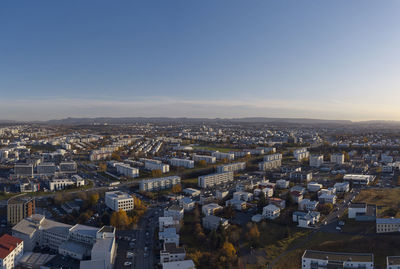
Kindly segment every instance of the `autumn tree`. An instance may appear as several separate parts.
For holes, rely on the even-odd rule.
[[[199,166],[202,167],[206,167],[207,166],[207,162],[204,160],[200,160],[199,162]]]
[[[110,220],[110,224],[115,227],[120,228],[125,228],[129,226],[132,222],[132,218],[130,218],[124,210],[121,209],[118,211],[113,212],[113,213]]]
[[[151,176],[154,177],[161,177],[162,175],[162,171],[160,169],[156,169],[151,171]]]
[[[231,243],[227,241],[223,243],[222,252],[228,259],[234,259],[236,256],[236,250],[232,243]]]
[[[118,161],[122,161],[122,160],[119,154],[115,152],[114,151],[111,155],[111,159]]]
[[[178,193],[182,192],[182,188],[181,184],[177,184],[173,186],[172,187],[172,192],[174,193]]]
[[[99,164],[99,170],[98,168],[99,172],[103,172],[107,171],[107,164],[103,162]]]
[[[95,194],[90,195],[89,202],[91,206],[93,206],[97,204],[99,199],[99,194],[97,193],[93,193]]]

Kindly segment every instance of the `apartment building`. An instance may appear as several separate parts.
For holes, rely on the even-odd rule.
[[[352,174],[345,174],[343,178],[344,181],[351,182],[353,183],[353,185],[361,186],[365,186],[370,184],[371,182],[375,180],[375,176],[374,175],[370,175]]]
[[[122,163],[115,163],[114,165],[117,170],[117,174],[118,173],[125,176],[134,178],[139,176],[139,169],[130,166],[130,165]]]
[[[193,160],[196,162],[202,161],[203,160],[210,164],[212,164],[216,163],[216,158],[215,156],[199,155],[193,155]]]
[[[14,167],[14,175],[17,177],[33,177],[33,165],[31,164],[15,164]]]
[[[234,172],[234,173],[245,170],[246,168],[246,163],[244,162],[239,162],[235,163],[229,164],[217,166],[217,173],[228,172]]]
[[[299,148],[301,149],[297,149],[293,151],[293,155],[296,160],[298,161],[302,161],[304,159],[308,158],[310,154],[309,153],[306,148]]]
[[[387,263],[386,269],[400,269],[400,256],[388,256],[386,259],[386,265]]]
[[[324,158],[323,155],[311,155],[309,160],[309,164],[312,168],[313,167],[317,168],[323,165]]]
[[[218,160],[228,159],[226,160],[230,161],[233,161],[235,157],[236,156],[232,153],[225,153],[217,151],[215,152],[213,152],[212,155],[214,157]]]
[[[145,159],[144,161],[145,165],[145,169],[152,171],[153,170],[159,170],[163,173],[168,173],[170,170],[170,168],[168,164],[164,164],[160,161],[159,160],[155,160]]]
[[[170,176],[168,177],[156,178],[144,180],[139,181],[139,187],[140,191],[152,191],[165,189],[170,188],[173,186],[181,183],[181,178],[178,176]]]
[[[280,167],[282,162],[282,154],[276,153],[277,154],[272,154],[264,156],[263,161],[264,162],[259,163],[259,170],[264,171],[274,169]]]
[[[0,237],[0,268],[3,269],[11,269],[16,268],[19,263],[19,261],[22,257],[24,252],[23,251],[23,240],[20,239],[7,234],[4,234],[4,235]]]
[[[179,167],[190,168],[194,168],[194,162],[193,160],[183,159],[175,158],[173,158],[169,160],[170,165],[172,166]]]
[[[163,248],[160,252],[160,263],[162,264],[168,262],[181,261],[185,260],[186,254],[185,249],[182,247],[177,247],[175,243],[163,243]]]
[[[344,164],[345,160],[345,155],[342,153],[333,153],[335,154],[331,154],[330,158],[330,162],[336,164],[340,165]]]
[[[77,166],[76,162],[61,162],[60,165],[60,172],[63,173],[76,173],[77,171]]]
[[[21,221],[23,219],[30,216],[35,213],[35,202],[34,198],[22,196],[17,196],[19,197],[14,197],[9,199],[7,202],[7,221],[10,225],[14,225]]]
[[[44,163],[37,165],[36,170],[38,175],[54,175],[56,171],[56,167],[54,163]]]
[[[400,232],[400,218],[377,218],[376,221],[376,232],[379,233],[387,233]]]
[[[233,172],[224,172],[222,173],[218,173],[210,174],[198,177],[198,186],[202,188],[206,188],[211,187],[218,185],[227,183],[233,181],[234,177]]]
[[[315,269],[338,268],[353,268],[374,269],[374,258],[373,254],[367,253],[350,253],[328,252],[310,250],[306,250],[302,257],[302,269]]]
[[[134,209],[134,200],[132,196],[127,193],[119,191],[114,191],[110,192],[106,192],[105,195],[105,205],[114,211],[119,211],[120,209],[126,211],[130,211]]]

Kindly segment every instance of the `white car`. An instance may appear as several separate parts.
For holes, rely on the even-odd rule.
[[[131,266],[132,264],[132,262],[124,262],[124,266]]]

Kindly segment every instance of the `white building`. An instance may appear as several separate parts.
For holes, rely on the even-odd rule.
[[[215,213],[216,212],[223,209],[223,207],[218,205],[219,204],[214,203],[210,203],[202,206],[202,213],[207,216],[210,215],[214,215]]]
[[[307,184],[307,187],[308,191],[312,192],[316,192],[320,190],[323,186],[322,184],[319,184],[315,182],[311,182]]]
[[[183,159],[175,158],[173,158],[169,160],[169,162],[171,166],[179,167],[190,168],[194,168],[194,164],[195,165],[193,160]]]
[[[353,182],[353,185],[361,185],[365,186],[369,184],[373,181],[374,181],[375,177],[374,175],[370,175],[352,174],[345,174],[343,178],[344,181]]]
[[[319,201],[319,202],[323,204],[328,203],[335,204],[336,202],[336,195],[332,194],[328,194],[324,193],[318,197]]]
[[[163,173],[168,173],[170,171],[169,166],[168,164],[164,164],[160,161],[156,160],[152,160],[146,159],[145,162],[145,169],[150,170],[159,170]]]
[[[53,179],[47,182],[48,184],[49,190],[52,191],[62,190],[70,186],[76,186],[76,182],[70,179]]]
[[[122,163],[115,163],[114,165],[117,170],[118,173],[128,177],[130,177],[134,178],[139,176],[139,169],[130,166],[130,165]]]
[[[316,210],[319,203],[318,201],[312,201],[309,199],[304,199],[299,202],[298,207],[299,210],[310,211],[314,211]]]
[[[212,156],[202,155],[193,155],[193,160],[196,162],[202,161],[203,160],[210,164],[212,164],[216,163],[216,157]]]
[[[262,189],[262,191],[265,195],[267,198],[272,197],[274,193],[274,189],[272,188],[267,187],[267,188]]]
[[[276,187],[279,189],[285,189],[289,187],[289,181],[282,179],[280,179],[276,181]]]
[[[293,151],[293,155],[295,159],[296,158],[297,161],[302,161],[302,160],[307,158],[309,157],[309,153],[306,148],[299,148],[301,149],[297,149]]]
[[[172,205],[169,207],[164,209],[164,217],[171,217],[175,220],[181,221],[182,220],[184,215],[184,211],[183,207],[176,205]]]
[[[344,164],[345,158],[344,154],[342,153],[333,153],[335,154],[331,154],[330,158],[330,162],[332,163],[341,165]]]
[[[173,243],[164,243],[163,246],[164,244],[163,250],[160,251],[160,263],[162,264],[168,262],[181,261],[185,260],[186,254],[185,249],[182,247],[178,247]]]
[[[264,156],[263,161],[264,162],[259,163],[259,170],[264,171],[274,169],[280,167],[282,162],[282,154],[276,153],[277,154],[272,154]]]
[[[400,269],[400,256],[389,256],[386,258],[386,262],[387,266],[386,269]]]
[[[125,211],[129,211],[134,209],[134,200],[132,196],[127,193],[126,193],[119,191],[114,191],[110,192],[106,192],[105,195],[105,205],[114,211],[118,211],[121,209]]]
[[[245,201],[245,202],[253,200],[253,194],[251,193],[241,191],[233,193],[233,198],[234,200],[238,200]]]
[[[349,182],[339,182],[334,184],[334,188],[336,189],[336,192],[341,193],[349,192],[350,188],[350,186]]]
[[[306,269],[333,268],[353,268],[374,269],[374,258],[373,254],[361,253],[347,253],[329,252],[306,250],[302,257],[302,269]]]
[[[245,170],[246,166],[246,163],[244,162],[239,162],[235,163],[229,164],[217,166],[217,173],[228,172],[234,172],[234,173]]]
[[[316,167],[316,168],[320,167],[323,163],[323,155],[312,155],[310,156],[309,165],[312,167]]]
[[[376,232],[379,233],[389,233],[400,232],[400,218],[377,218],[376,221]]]
[[[233,181],[234,177],[233,172],[224,172],[222,173],[217,173],[200,176],[198,178],[198,186],[202,188],[204,188],[213,187],[213,186],[227,183]]]
[[[226,159],[230,161],[234,160],[235,155],[232,153],[225,153],[217,151],[215,152],[213,152],[212,155],[214,157],[218,160]]]
[[[271,219],[275,219],[280,216],[280,208],[276,206],[273,204],[269,204],[263,208],[263,212],[262,214],[264,218]]]
[[[151,179],[141,180],[139,183],[139,187],[140,191],[152,191],[165,189],[170,188],[173,186],[181,183],[181,178],[178,176],[168,176],[170,177],[155,178]]]
[[[19,261],[23,255],[23,249],[24,251],[23,244],[23,240],[20,239],[7,234],[4,234],[4,235],[0,237],[0,268],[3,269],[12,269],[14,268],[18,265]]]

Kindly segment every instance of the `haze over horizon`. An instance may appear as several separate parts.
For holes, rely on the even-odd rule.
[[[345,120],[400,120],[398,101],[400,97],[400,1],[345,0],[333,1],[226,1],[109,1],[5,1],[0,2],[0,94],[0,120],[46,120],[73,117],[195,117],[218,118],[259,117],[306,118]]]

